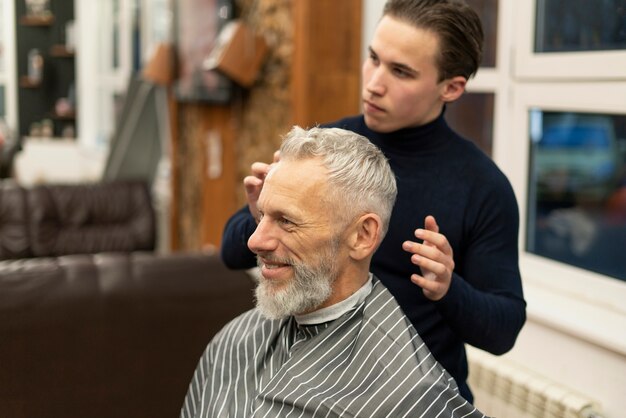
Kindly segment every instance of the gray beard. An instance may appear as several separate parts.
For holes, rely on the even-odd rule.
[[[280,260],[280,262],[291,264],[294,271],[294,278],[280,290],[274,290],[272,284],[261,276],[255,292],[256,296],[256,305],[262,315],[269,319],[279,319],[294,315],[305,313],[314,310],[326,301],[332,294],[332,286],[337,277],[336,264],[334,260],[336,253],[336,245],[331,245],[328,250],[318,253],[319,263],[315,266],[294,263],[290,260]],[[257,257],[257,264],[262,264]]]

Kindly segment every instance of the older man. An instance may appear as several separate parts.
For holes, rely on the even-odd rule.
[[[259,216],[257,228],[247,243],[257,257],[261,275],[256,291],[257,307],[232,321],[209,344],[197,367],[181,411],[181,417],[351,417],[484,416],[460,396],[454,380],[435,360],[388,290],[369,271],[371,258],[386,232],[397,191],[394,177],[384,155],[364,137],[346,130],[316,128],[306,131],[296,127],[286,136],[281,148],[281,159],[269,172],[258,201]]]

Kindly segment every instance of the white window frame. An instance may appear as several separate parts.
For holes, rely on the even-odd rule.
[[[141,41],[142,49],[141,53],[142,65],[146,64],[151,57],[158,45],[162,43],[173,43],[174,36],[173,31],[174,17],[173,6],[169,0],[140,0],[141,8]]]
[[[518,200],[520,213],[520,265],[529,317],[534,321],[621,354],[626,354],[626,310],[623,303],[626,298],[626,282],[525,252],[528,204],[527,192],[529,175],[528,162],[530,147],[528,114],[531,107],[545,110],[619,114],[626,114],[626,51],[607,53],[598,52],[558,54],[534,54],[533,49],[534,25],[535,0],[516,2],[500,0],[498,6],[497,52],[495,68],[481,68],[475,78],[468,83],[467,92],[495,93],[492,157],[511,181]]]
[[[104,21],[112,21],[99,15],[100,9],[105,3],[103,0],[96,2],[92,0],[75,0],[77,29],[78,85],[78,100],[79,142],[81,146],[103,153],[108,152],[108,138],[103,138],[103,127],[105,123],[109,131],[113,130],[114,115],[106,114],[102,100],[111,98],[116,94],[125,93],[132,70],[132,33],[134,6],[134,0],[120,0],[120,15],[118,21],[120,31],[118,38],[119,64],[117,68],[102,69],[100,64],[104,54],[110,53],[113,47],[111,44],[101,45],[99,25]]]
[[[5,116],[5,120],[11,129],[15,132],[19,132],[17,113],[16,66],[15,57],[15,12],[13,0],[0,0],[0,7],[3,7],[2,22],[0,22],[0,29],[2,32],[4,42],[2,46],[4,49],[4,68],[0,73],[0,85],[4,86]]]
[[[516,31],[515,54],[515,76],[521,79],[538,79],[559,81],[568,80],[623,80],[626,73],[626,50],[614,51],[607,51],[534,53],[534,38],[535,34],[534,27],[537,0],[515,1]],[[510,3],[502,0],[499,3]]]
[[[531,108],[538,107],[546,110],[586,112],[602,112],[620,114],[626,113],[626,71],[614,71],[610,74],[588,71],[598,64],[597,57],[606,58],[602,53],[585,53],[571,55],[570,62],[559,61],[558,55],[531,54],[533,32],[528,37],[528,29],[534,26],[534,0],[527,2],[512,2],[500,0],[498,14],[498,34],[496,68],[481,68],[475,79],[468,82],[468,92],[495,93],[494,120],[493,159],[512,182],[520,207],[520,262],[529,317],[534,321],[619,353],[626,354],[626,311],[622,306],[626,296],[626,283],[618,280],[525,252],[528,177],[528,159],[530,148],[528,129],[528,113]],[[626,57],[625,51],[608,55],[606,66],[615,65],[615,56]],[[571,81],[588,77],[591,73],[597,78],[585,84]],[[622,81],[605,83],[619,74]],[[574,61],[579,68],[569,68]],[[517,25],[518,31],[510,30]],[[521,54],[523,48],[527,53]]]

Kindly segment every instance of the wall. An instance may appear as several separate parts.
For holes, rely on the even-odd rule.
[[[273,152],[279,146],[281,135],[286,132],[291,115],[290,106],[290,74],[292,47],[291,1],[286,0],[240,0],[235,3],[244,21],[259,33],[263,33],[269,48],[258,81],[249,89],[236,89],[232,102],[222,106],[209,106],[202,104],[178,104],[178,135],[175,166],[179,167],[177,177],[177,211],[174,215],[177,225],[173,230],[173,247],[180,249],[191,249],[219,243],[223,226],[228,217],[244,202],[243,189],[240,182],[249,172],[251,162],[271,160]],[[211,135],[220,134],[222,168],[219,177],[215,178],[208,174],[211,155]]]
[[[242,181],[250,172],[250,165],[256,161],[271,161],[274,152],[279,146],[283,136],[294,124],[309,127],[358,112],[361,56],[361,0],[297,0],[239,0],[237,4],[240,16],[249,26],[264,37],[268,46],[268,52],[256,81],[250,88],[237,90],[233,100],[219,111],[221,116],[214,119],[214,123],[232,132],[232,141],[223,140],[221,147],[210,146],[216,143],[215,136],[206,131],[212,127],[205,122],[215,116],[217,106],[179,106],[178,131],[178,145],[180,152],[175,158],[174,165],[182,170],[176,174],[178,188],[182,193],[175,200],[179,209],[180,234],[175,234],[176,248],[194,248],[208,244],[219,246],[221,239],[221,228],[237,208],[244,204]],[[207,179],[206,173],[214,167],[216,147],[222,153],[223,175]],[[197,195],[200,188],[202,196]]]

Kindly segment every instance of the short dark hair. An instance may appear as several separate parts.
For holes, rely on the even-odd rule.
[[[433,32],[438,38],[440,50],[436,59],[436,63],[439,73],[439,81],[460,75],[469,80],[477,72],[482,56],[484,35],[481,21],[477,13],[463,1],[459,0],[387,0],[383,10],[383,16],[389,16],[408,23],[416,27]]]

